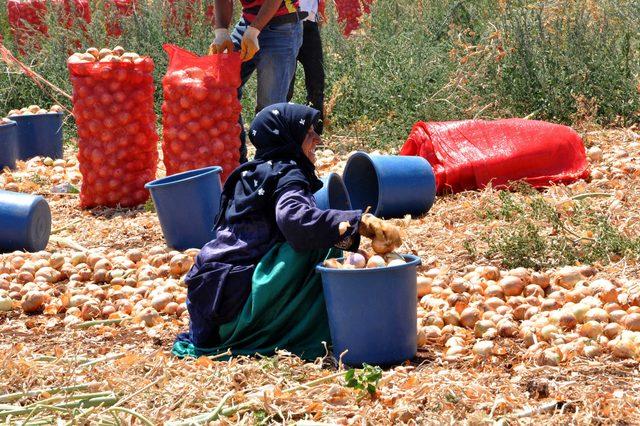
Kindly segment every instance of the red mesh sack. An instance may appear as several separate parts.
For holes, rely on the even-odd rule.
[[[30,38],[38,35],[43,36],[48,36],[48,29],[46,24],[47,0],[7,0],[8,20],[15,39],[18,46],[22,47],[28,44]],[[90,8],[87,0],[73,0],[73,2],[66,0],[49,0],[52,6],[54,11],[59,14],[59,23],[70,30],[80,18],[88,23],[91,21]],[[86,26],[83,25],[81,30],[86,31]]]
[[[240,127],[238,123],[241,107],[237,94],[237,90],[241,83],[240,76],[241,59],[238,53],[219,54],[200,57],[192,53],[173,45],[165,45],[164,48],[169,56],[169,63],[167,72],[163,79],[164,102],[162,106],[163,118],[163,160],[166,167],[167,175],[209,166],[216,165],[223,167],[222,180],[226,180],[227,176],[239,165]]]
[[[475,120],[446,122],[416,123],[399,155],[416,155],[427,159],[435,170],[437,193],[458,192],[482,188],[491,183],[495,187],[504,187],[510,182],[522,180],[535,187],[544,187],[554,183],[569,183],[588,177],[589,172],[584,145],[579,135],[569,127],[541,121],[518,119],[506,119],[494,121]]]
[[[144,187],[145,183],[155,179],[158,157],[157,147],[156,118],[154,111],[153,61],[149,58],[141,58],[133,62],[67,63],[73,88],[73,113],[77,124],[79,140],[79,165],[83,178],[80,196],[81,207],[86,208],[98,206],[116,206],[131,207],[146,202],[148,194]]]
[[[370,13],[370,6],[373,0],[335,0],[338,23],[343,26],[343,34],[348,37],[353,31],[359,28],[360,24],[359,20],[363,13]]]

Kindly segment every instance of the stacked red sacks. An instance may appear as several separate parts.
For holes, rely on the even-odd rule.
[[[370,6],[373,0],[335,0],[338,23],[343,26],[343,34],[348,37],[353,31],[359,28],[360,24],[359,20],[363,13],[370,13]]]
[[[18,45],[21,49],[31,45],[37,47],[37,43],[30,43],[30,39],[36,36],[47,36],[48,32],[48,28],[46,24],[47,4],[47,0],[7,0],[8,20],[15,39]],[[87,0],[51,0],[50,4],[53,11],[59,15],[59,22],[68,29],[72,29],[78,20],[83,20],[87,23],[91,22],[90,8]],[[86,28],[81,22],[82,30],[86,32]]]
[[[168,0],[170,5],[166,22],[167,31],[178,31],[187,36],[191,34],[193,16],[205,15],[207,25],[213,26],[215,22],[214,7],[214,0]]]
[[[119,37],[122,33],[122,27],[119,21],[122,19],[133,15],[136,7],[136,0],[106,0],[104,4],[105,13],[107,14],[106,27],[107,35],[114,37]]]
[[[223,170],[221,177],[223,182],[234,169],[239,165],[240,127],[238,123],[241,106],[236,94],[240,83],[240,69],[241,61],[238,53],[220,54],[201,57],[172,45],[163,46],[170,57],[167,73],[163,79],[164,101],[162,108],[163,116],[163,159],[168,175],[214,165],[221,166]]]
[[[158,157],[157,147],[156,118],[154,111],[153,61],[146,57],[141,57],[134,53],[124,53],[124,49],[117,47],[112,50],[104,49],[99,52],[94,47],[83,54],[76,53],[67,61],[73,87],[73,112],[77,124],[79,140],[79,164],[83,179],[80,195],[81,207],[112,206],[132,207],[146,202],[149,196],[144,184],[155,179]]]

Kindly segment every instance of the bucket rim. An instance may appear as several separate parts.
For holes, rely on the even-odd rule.
[[[382,183],[378,167],[372,157],[372,154],[362,151],[355,151],[348,159],[345,165],[342,177],[346,189],[346,183],[344,179],[346,172],[349,168],[350,163],[355,159],[363,158],[367,160],[371,165],[375,171],[378,188],[379,192],[376,206],[372,206],[372,214],[377,215],[381,207],[381,199],[380,195],[382,190]],[[351,204],[351,200],[349,196],[350,202]],[[347,191],[348,194],[348,188]]]
[[[328,182],[333,179],[340,178],[341,178],[339,174],[335,172],[331,172],[321,177],[321,180]]]
[[[170,186],[179,183],[183,183],[210,174],[217,174],[222,172],[222,167],[218,166],[208,166],[208,167],[190,170],[176,174],[169,175],[152,181],[145,184],[145,189],[155,189]]]
[[[340,188],[346,199],[346,203],[348,207],[347,210],[353,209],[350,196],[343,179],[341,175],[335,172],[331,172],[321,178],[323,182],[323,188],[317,191],[327,190],[327,197],[330,205],[329,189],[332,183],[337,184]],[[329,209],[337,209],[333,206],[329,205]]]
[[[388,266],[381,268],[380,267],[376,268],[348,269],[340,269],[330,268],[326,267],[321,263],[316,266],[316,270],[322,273],[323,272],[346,274],[360,274],[382,270],[396,270],[412,266],[417,266],[421,265],[421,258],[418,256],[410,254],[400,254],[407,261],[404,265]],[[343,258],[337,258],[337,260],[343,260],[346,258],[342,257]]]
[[[63,112],[48,112],[44,114],[16,115],[8,116],[9,119],[15,122],[22,120],[35,119],[33,118],[40,117],[47,117],[58,116],[62,117],[63,116]]]
[[[7,128],[13,126],[17,126],[17,122],[13,120],[11,118],[9,123],[0,124],[0,128]]]

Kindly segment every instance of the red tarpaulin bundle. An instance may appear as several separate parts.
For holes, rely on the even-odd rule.
[[[495,187],[506,186],[509,182],[521,180],[535,187],[543,187],[553,183],[570,183],[587,177],[589,173],[583,142],[578,134],[569,127],[545,122],[521,119],[506,119],[494,121],[475,120],[446,122],[416,123],[399,155],[416,155],[427,159],[434,169],[438,193],[457,192],[482,188],[490,183]]]

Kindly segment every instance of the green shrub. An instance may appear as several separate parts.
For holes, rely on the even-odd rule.
[[[516,194],[501,190],[496,197],[488,198],[478,216],[488,222],[498,221],[490,226],[476,239],[467,241],[465,247],[471,256],[475,258],[482,257],[499,260],[507,268],[524,267],[536,269],[564,265],[599,262],[605,264],[612,260],[624,257],[640,258],[640,238],[629,236],[619,230],[604,211],[592,205],[588,196],[581,200],[579,196],[561,203],[546,199],[543,194],[529,191]]]
[[[469,82],[467,89],[478,96],[475,107],[489,105],[488,114],[502,114],[518,116],[531,115],[538,118],[567,123],[582,119],[592,119],[604,124],[637,122],[640,104],[637,89],[640,58],[637,53],[639,39],[640,3],[634,0],[562,1],[546,1],[534,2],[518,0],[505,0],[494,26],[478,40],[474,40],[466,34],[457,45],[457,56],[461,66],[457,73]]]

